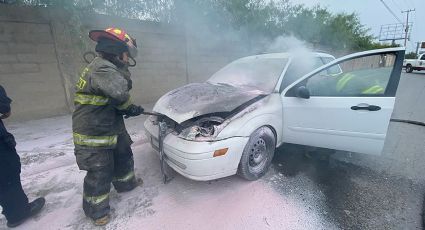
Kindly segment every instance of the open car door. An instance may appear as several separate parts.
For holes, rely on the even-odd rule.
[[[375,50],[358,53],[342,57],[323,66],[306,75],[284,89],[281,94],[283,106],[283,134],[284,142],[355,152],[373,154],[381,154],[394,106],[396,93],[400,78],[405,51],[404,47],[387,49]]]

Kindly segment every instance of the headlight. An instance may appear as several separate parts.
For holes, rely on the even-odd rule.
[[[219,133],[224,127],[224,119],[220,117],[205,117],[207,118],[202,118],[197,121],[193,123],[187,128],[183,129],[179,136],[180,137],[187,140],[196,141],[204,141],[213,140]]]
[[[148,118],[149,121],[154,125],[158,125],[158,117],[156,116],[150,115]]]

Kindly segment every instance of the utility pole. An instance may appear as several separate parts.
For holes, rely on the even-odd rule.
[[[414,9],[408,9],[410,10],[402,11],[402,13],[407,13],[407,16],[405,30],[405,40],[404,45],[406,48],[407,44],[407,40],[409,31],[409,16],[410,12],[412,12],[416,10]]]
[[[419,55],[419,49],[421,45],[421,42],[417,42],[416,45],[417,43],[416,51],[416,55]]]

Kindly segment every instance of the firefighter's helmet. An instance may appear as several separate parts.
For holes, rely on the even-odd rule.
[[[100,38],[105,38],[117,41],[122,42],[127,46],[129,53],[129,54],[132,58],[136,58],[137,54],[137,45],[136,40],[123,30],[118,28],[114,28],[112,27],[104,30],[92,30],[89,32],[89,36],[93,41],[98,42]]]

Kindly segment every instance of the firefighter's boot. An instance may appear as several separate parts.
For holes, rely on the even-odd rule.
[[[95,220],[92,221],[94,221],[94,225],[97,226],[103,226],[109,223],[110,221],[110,217],[109,215],[105,215],[104,217],[99,218]]]

